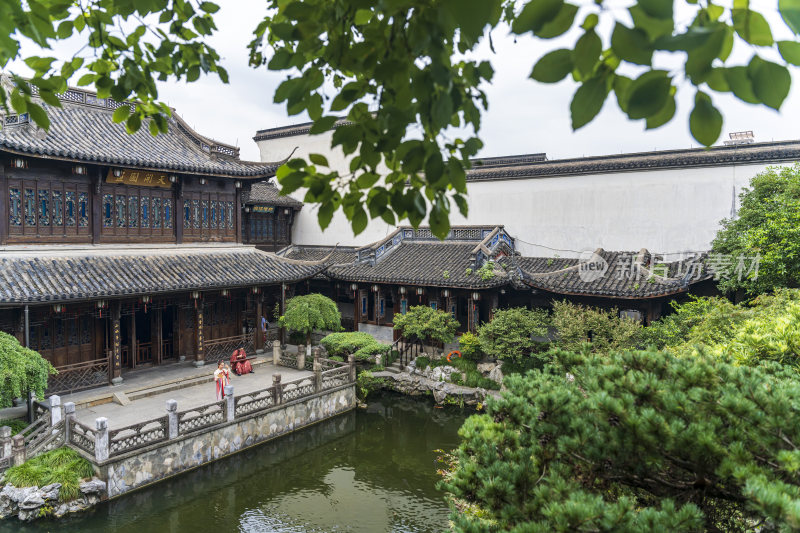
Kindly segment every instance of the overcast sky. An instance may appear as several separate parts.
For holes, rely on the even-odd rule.
[[[646,133],[642,122],[629,122],[619,109],[612,94],[597,119],[576,133],[570,130],[569,104],[576,85],[569,79],[554,85],[539,84],[527,78],[533,65],[546,51],[572,45],[581,33],[572,32],[554,41],[542,42],[527,38],[514,39],[504,28],[493,33],[495,54],[483,47],[478,54],[490,58],[496,70],[495,80],[486,89],[491,106],[484,116],[481,137],[485,144],[481,157],[546,152],[550,159],[629,152],[696,147],[688,127],[688,116],[693,100],[693,92],[687,87],[679,91],[678,108],[675,119],[665,127]],[[258,160],[258,150],[252,138],[257,130],[287,125],[308,120],[307,116],[288,116],[284,106],[271,103],[273,94],[283,75],[268,72],[265,67],[253,69],[247,65],[247,45],[251,38],[253,28],[266,12],[264,0],[218,0],[222,7],[216,18],[219,31],[212,41],[230,75],[230,84],[224,85],[215,76],[202,78],[193,84],[174,82],[159,83],[161,98],[175,108],[180,115],[203,135],[240,146],[242,158]],[[800,108],[800,80],[795,72],[793,76],[793,88],[780,113],[771,110],[742,103],[729,96],[714,94],[714,100],[725,116],[723,134],[727,139],[727,132],[753,130],[757,141],[797,139],[797,119]],[[775,30],[782,26],[773,1],[763,0],[758,3]],[[738,45],[732,57],[746,63],[753,51]],[[659,57],[668,68],[675,65],[675,58]],[[18,63],[11,66],[24,75],[26,68]],[[781,28],[780,38],[791,38],[787,30]],[[624,19],[625,11],[617,7],[614,12]]]

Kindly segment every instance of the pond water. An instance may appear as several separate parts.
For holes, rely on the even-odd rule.
[[[91,514],[59,521],[48,520],[25,524],[15,520],[0,521],[0,533],[90,532],[139,533],[267,532],[288,533],[325,532],[413,533],[438,532],[448,529],[448,509],[441,492],[436,490],[439,449],[451,449],[458,445],[457,431],[469,412],[456,408],[435,408],[430,400],[388,394],[376,398],[367,409],[349,413],[158,484],[140,490],[99,506]]]

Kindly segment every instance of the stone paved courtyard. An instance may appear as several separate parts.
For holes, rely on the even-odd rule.
[[[92,427],[96,418],[106,416],[110,430],[166,415],[166,401],[172,399],[178,401],[178,410],[182,411],[216,402],[214,381],[211,381],[179,389],[156,394],[135,400],[124,406],[114,402],[79,408],[75,412],[79,421]],[[72,401],[79,405],[88,398],[97,397],[103,393],[131,390],[147,385],[146,381],[150,381],[154,388],[160,383],[173,381],[183,375],[187,379],[196,379],[203,375],[211,376],[215,368],[212,364],[199,368],[187,366],[182,369],[174,368],[167,372],[162,368],[139,370],[135,379],[127,380],[120,385],[91,390],[62,397],[62,403]],[[270,362],[254,365],[254,373],[241,376],[232,375],[231,384],[234,388],[234,394],[243,394],[272,386],[272,374],[281,374],[283,382],[291,381],[301,377],[314,375],[309,371],[301,371],[281,366],[277,367]]]

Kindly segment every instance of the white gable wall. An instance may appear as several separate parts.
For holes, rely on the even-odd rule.
[[[653,252],[668,254],[708,250],[723,218],[730,217],[738,207],[738,195],[754,175],[766,168],[765,164],[670,169],[661,169],[553,177],[472,181],[468,183],[470,211],[467,219],[456,213],[451,218],[451,224],[503,225],[516,240],[518,248],[524,255],[572,257],[583,251],[601,247],[608,250],[637,250],[643,247]],[[335,215],[330,226],[323,233],[319,228],[314,205],[306,205],[300,212],[293,227],[293,243],[321,245],[365,245],[382,238],[395,229],[381,220],[373,220],[362,234],[354,237],[348,222],[340,212]],[[283,160],[296,146],[295,157],[306,157],[310,153],[324,153],[333,167],[345,173],[348,167],[341,151],[331,153],[330,146],[331,132],[318,136],[300,135],[259,141],[262,161]],[[303,193],[295,193],[294,197],[303,201]]]

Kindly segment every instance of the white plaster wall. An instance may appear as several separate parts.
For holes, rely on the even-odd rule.
[[[770,165],[756,164],[585,175],[472,182],[468,184],[470,214],[466,219],[456,212],[451,218],[451,224],[503,225],[517,241],[518,249],[527,256],[575,256],[584,251],[601,247],[607,250],[638,250],[643,247],[653,252],[668,254],[708,250],[723,218],[730,217],[738,207],[738,195],[752,177]],[[340,245],[365,245],[380,239],[395,229],[380,220],[372,221],[361,235],[354,237],[348,222],[341,213],[337,213],[326,231],[322,233],[317,224],[315,207],[307,204],[299,214],[293,229],[293,242],[297,244]],[[313,152],[326,154],[333,167],[344,170],[348,166],[340,151],[331,155],[330,133],[318,136],[298,136],[259,142],[263,162],[285,158],[294,147],[300,147],[294,155],[306,155]]]
[[[393,231],[393,227],[381,220],[372,220],[360,235],[354,236],[348,220],[340,210],[335,213],[329,226],[324,232],[319,228],[316,206],[310,204],[304,206],[296,218],[292,228],[292,243],[297,244],[332,245],[339,244],[343,246],[368,244],[384,237]],[[289,137],[281,137],[257,142],[260,150],[261,161],[268,162],[280,161],[286,158],[294,151],[292,157],[302,157],[308,159],[309,153],[317,153],[325,155],[332,170],[337,170],[343,175],[349,173],[349,161],[340,148],[332,150],[330,146],[333,131],[317,135],[300,135]],[[291,195],[300,201],[304,200],[305,190],[299,190]]]

